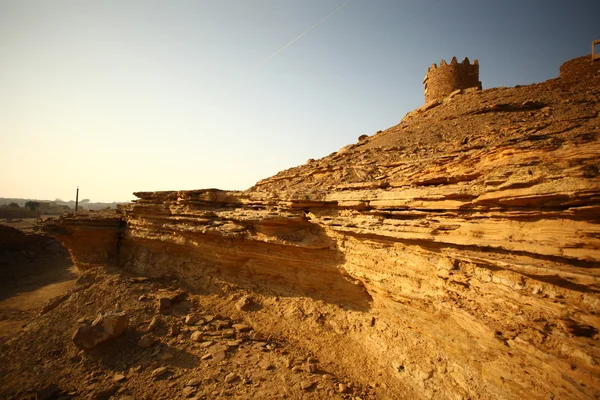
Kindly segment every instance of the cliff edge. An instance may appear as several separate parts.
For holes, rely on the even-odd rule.
[[[376,398],[497,399],[587,399],[600,397],[600,280],[600,63],[587,56],[565,62],[558,78],[527,86],[459,91],[407,114],[398,125],[354,143],[328,156],[282,172],[240,192],[209,190],[135,193],[139,199],[112,214],[70,215],[47,226],[46,230],[58,236],[82,270],[110,264],[135,275],[175,278],[191,291],[224,295],[231,303],[250,292],[261,311],[243,314],[245,319],[273,335],[294,340],[373,388]]]

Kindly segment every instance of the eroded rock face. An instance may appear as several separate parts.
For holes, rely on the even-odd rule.
[[[368,382],[386,381],[379,393],[392,398],[586,398],[600,395],[599,309],[600,225],[600,83],[600,65],[576,61],[563,67],[560,78],[527,87],[488,90],[456,95],[432,108],[409,116],[398,125],[322,159],[280,173],[241,193],[212,190],[136,193],[139,200],[123,207],[119,219],[105,220],[99,215],[83,220],[77,216],[61,219],[63,242],[84,266],[99,262],[98,253],[113,254],[121,268],[147,276],[176,277],[192,288],[217,291],[233,283],[263,296],[262,311],[278,315],[277,298],[302,298],[314,319],[303,319],[295,333],[281,330],[280,334],[312,339],[308,345],[318,349],[320,343],[336,346],[337,362],[364,366],[356,375]],[[99,235],[87,236],[86,226],[106,226],[106,234],[95,245],[94,256],[87,259],[84,248]]]
[[[80,213],[76,215],[47,222],[43,228],[43,232],[56,236],[69,251],[72,261],[82,271],[99,266],[114,265],[118,264],[119,241],[122,231],[122,217],[114,210],[97,212]]]

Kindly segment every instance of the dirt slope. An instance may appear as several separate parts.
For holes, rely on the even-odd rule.
[[[465,177],[449,166],[461,167],[463,160],[480,158],[487,153],[501,154],[506,150],[514,151],[525,150],[551,155],[567,146],[585,147],[597,145],[599,132],[598,119],[600,92],[600,63],[590,63],[590,57],[586,56],[566,62],[561,68],[561,77],[537,84],[510,88],[495,88],[482,91],[470,90],[447,98],[442,102],[430,103],[406,115],[399,124],[358,142],[319,160],[310,160],[307,164],[283,171],[272,177],[260,181],[250,190],[271,192],[284,190],[296,192],[342,189],[363,185],[374,187],[413,185],[436,185],[460,181],[479,184],[478,177]],[[593,177],[598,175],[597,159],[589,157],[578,160],[583,174]],[[507,157],[504,167],[514,173],[525,166],[515,164]],[[435,169],[438,175],[435,180],[430,175]],[[542,160],[542,165],[557,160]]]
[[[33,320],[0,349],[2,368],[0,394],[1,398],[34,398],[48,394],[49,398],[83,398],[106,399],[112,396],[119,399],[235,398],[240,399],[256,398],[265,399],[288,398],[308,399],[319,398],[372,398],[368,390],[349,381],[339,369],[300,349],[294,343],[263,335],[260,327],[243,323],[246,315],[261,311],[251,307],[245,312],[229,306],[230,298],[185,293],[173,282],[163,282],[123,275],[118,271],[92,269],[83,274],[55,308]],[[76,347],[71,338],[76,327],[94,320],[99,312],[105,313],[116,309],[124,311],[129,318],[128,330],[122,336],[85,351]],[[160,298],[175,299],[169,307],[161,307]]]

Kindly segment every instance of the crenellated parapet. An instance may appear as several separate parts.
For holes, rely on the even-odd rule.
[[[449,95],[456,90],[460,89],[475,88],[481,89],[482,86],[479,80],[479,65],[477,59],[471,64],[468,58],[464,58],[462,62],[458,63],[457,58],[453,57],[449,65],[445,60],[441,60],[439,67],[435,64],[428,68],[427,73],[423,82],[425,86],[424,94],[426,103],[435,100],[441,100]]]

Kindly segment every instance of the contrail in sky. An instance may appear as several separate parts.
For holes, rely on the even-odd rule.
[[[335,10],[315,24],[308,29],[286,44],[278,50],[269,56],[254,67],[254,69],[258,68],[280,53],[288,47],[316,28],[323,23],[328,19],[345,7],[354,0],[348,0],[343,4]]]
[[[248,78],[259,68],[284,50],[319,26],[353,1],[354,0],[348,0],[328,15],[306,30],[272,54],[253,67],[248,70],[245,74],[238,79],[238,84],[244,81]],[[223,89],[215,95],[215,98],[220,98],[226,94],[227,89]]]

